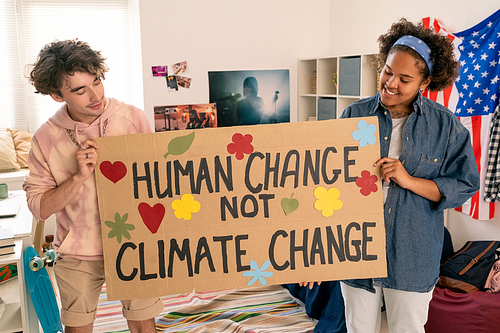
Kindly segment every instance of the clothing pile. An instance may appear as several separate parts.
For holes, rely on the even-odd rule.
[[[486,332],[497,332],[500,325],[500,318],[497,314],[500,310],[500,260],[498,260],[500,241],[469,241],[458,251],[450,253],[449,248],[452,248],[451,237],[447,240],[445,236],[443,255],[448,248],[447,254],[443,256],[439,281],[433,292],[433,297],[429,305],[428,321],[425,327],[426,333]]]
[[[495,263],[498,259],[498,249],[500,246],[500,241],[468,241],[462,248],[447,259],[441,264],[439,280],[436,286],[447,288],[459,292],[484,291],[487,280],[490,286],[493,278],[488,279],[490,274]]]

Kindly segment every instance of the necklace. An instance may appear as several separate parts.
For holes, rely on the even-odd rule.
[[[72,134],[70,129],[66,129],[67,132],[70,138],[77,148],[78,148],[87,149],[81,145],[74,137]],[[104,122],[103,129],[102,137],[106,136],[105,135],[108,124],[108,119],[110,118],[106,118]]]

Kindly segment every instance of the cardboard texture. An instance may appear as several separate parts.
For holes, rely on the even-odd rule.
[[[381,183],[378,169],[372,166],[379,159],[378,122],[376,117],[308,122],[215,128],[97,138],[100,165],[95,169],[102,229],[108,299],[130,299],[198,291],[204,291],[298,282],[386,276],[385,241]]]

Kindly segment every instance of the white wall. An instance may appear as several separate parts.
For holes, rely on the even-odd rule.
[[[208,71],[271,69],[290,69],[290,88],[291,120],[296,120],[297,98],[297,60],[301,58],[328,55],[329,49],[330,19],[330,0],[316,0],[312,1],[299,0],[253,0],[245,1],[223,0],[200,1],[188,0],[139,0],[140,14],[144,95],[144,109],[152,122],[154,105],[204,104],[209,102]],[[190,69],[189,75],[192,79],[191,88],[168,93],[164,79],[151,76],[151,66],[171,64],[186,60]]]
[[[391,24],[402,17],[415,21],[430,16],[439,20],[449,32],[459,32],[467,29],[481,22],[500,8],[500,0],[477,0],[473,1],[465,0],[427,0],[413,1],[405,0],[395,1],[382,0],[375,2],[371,2],[364,0],[331,0],[331,30],[330,51],[331,55],[337,55],[378,52],[378,46],[376,42],[379,35],[386,33]],[[447,225],[452,237],[455,249],[460,248],[467,240],[487,240],[491,239],[500,240],[500,204],[496,204],[496,218],[486,221],[474,220],[467,215],[451,210],[448,213]]]
[[[331,0],[331,32],[330,49],[331,55],[340,55],[356,53],[369,53],[378,51],[377,37],[386,33],[392,23],[403,17],[413,21],[417,21],[425,17],[433,17],[437,19],[451,32],[457,32],[465,30],[475,25],[492,14],[500,8],[500,0],[422,0],[418,1],[410,0],[381,0],[377,1],[357,0]]]
[[[462,31],[475,25],[500,8],[500,0],[448,0],[394,1],[382,0],[375,2],[363,0],[253,0],[244,2],[228,0],[197,1],[191,0],[135,0],[139,9],[142,65],[142,82],[144,90],[144,109],[153,124],[153,105],[199,104],[209,102],[208,71],[266,69],[290,69],[291,119],[296,120],[297,98],[297,60],[303,58],[378,52],[376,41],[379,35],[385,33],[392,23],[402,17],[415,21],[428,16],[436,17],[450,32]],[[466,240],[483,239],[500,239],[500,205],[496,218],[489,221],[476,221],[461,213],[450,211],[448,217],[448,228],[452,234],[455,247],[460,247]],[[151,66],[171,64],[184,60],[188,61],[192,83],[191,88],[168,93],[164,80],[151,76]]]

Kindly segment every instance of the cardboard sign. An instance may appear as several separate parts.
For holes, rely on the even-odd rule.
[[[108,299],[130,299],[198,291],[204,291],[286,283],[386,276],[385,241],[381,183],[378,169],[372,166],[379,158],[378,122],[376,117],[309,122],[217,128],[129,135],[96,139],[100,163],[96,168],[96,175],[103,241]]]

